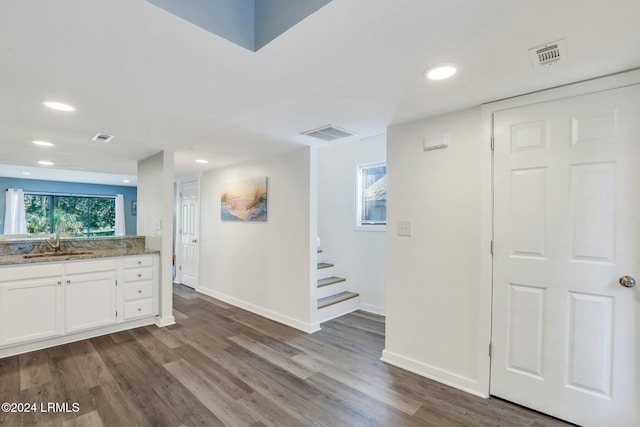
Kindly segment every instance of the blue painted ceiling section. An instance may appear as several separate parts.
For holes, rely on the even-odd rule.
[[[146,0],[149,2],[206,30],[254,52],[260,49],[305,18],[330,2],[330,0],[183,0]]]
[[[255,11],[255,0],[146,0],[149,2],[167,11],[208,31],[224,38],[238,45],[250,50],[254,50],[255,40],[254,33]]]
[[[330,0],[255,0],[255,51],[260,49],[280,35],[298,23],[330,2]]]

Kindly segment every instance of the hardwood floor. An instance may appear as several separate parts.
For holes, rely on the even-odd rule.
[[[384,317],[357,312],[323,324],[321,332],[309,335],[197,293],[183,286],[174,286],[174,306],[177,324],[168,328],[145,327],[12,357],[0,359],[0,401],[5,402],[37,403],[37,411],[25,413],[0,413],[0,426],[213,426],[439,426],[562,426],[568,424],[497,399],[482,399],[385,364],[379,360],[384,344]],[[46,411],[48,402],[67,403],[66,411]]]

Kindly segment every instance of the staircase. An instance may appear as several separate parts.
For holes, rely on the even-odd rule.
[[[319,322],[323,322],[357,310],[359,303],[359,294],[347,290],[347,279],[335,276],[335,268],[334,264],[325,262],[318,262],[317,266],[318,270],[317,277],[317,305]],[[322,250],[318,250],[318,254],[322,254]]]

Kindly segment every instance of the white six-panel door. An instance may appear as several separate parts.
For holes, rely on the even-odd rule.
[[[181,245],[182,249],[180,270],[181,276],[181,283],[194,288],[198,287],[198,277],[199,255],[198,247],[199,231],[199,181],[182,182],[181,189]]]
[[[628,288],[619,284],[619,277],[627,275],[640,279],[640,100],[640,86],[629,87],[501,111],[494,114],[494,264],[491,387],[491,394],[584,426],[640,426],[640,295],[638,287]]]

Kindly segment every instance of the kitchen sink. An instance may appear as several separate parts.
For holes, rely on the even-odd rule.
[[[28,259],[34,258],[57,257],[83,255],[90,255],[94,253],[90,251],[62,251],[60,252],[49,252],[30,254],[23,255],[23,258]]]

